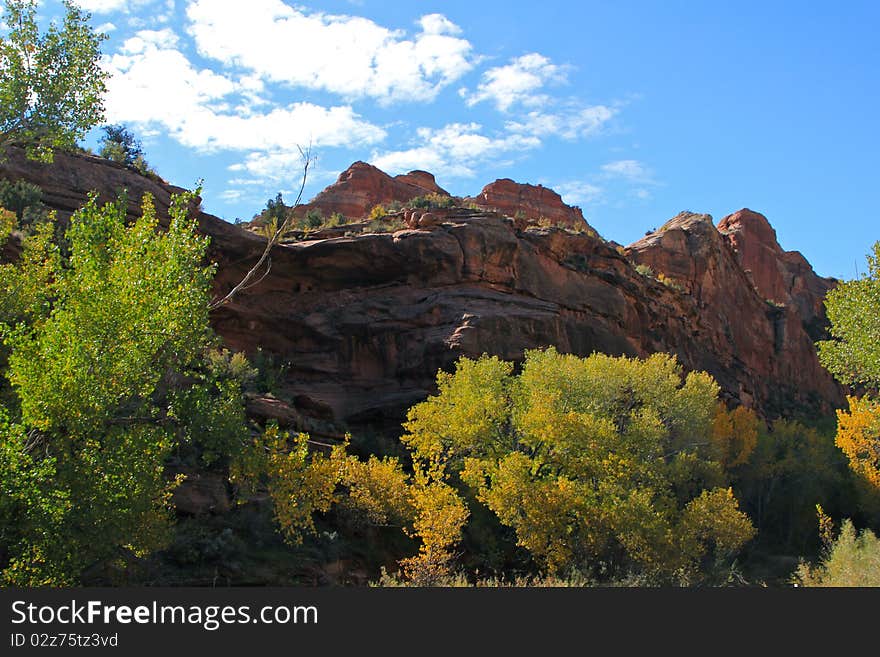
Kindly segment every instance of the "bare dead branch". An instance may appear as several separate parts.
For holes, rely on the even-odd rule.
[[[299,146],[298,147],[303,164],[301,183],[297,197],[290,211],[280,225],[276,224],[267,238],[267,242],[263,252],[257,262],[244,276],[225,296],[213,300],[209,305],[209,310],[215,310],[230,302],[236,294],[261,282],[268,274],[271,268],[270,253],[273,247],[278,244],[291,228],[295,208],[300,207],[307,180],[309,168],[313,161],[311,144],[305,149]],[[258,280],[253,281],[259,274],[264,264],[269,260],[269,264],[266,270]]]

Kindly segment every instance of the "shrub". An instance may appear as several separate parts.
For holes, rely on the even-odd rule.
[[[662,272],[657,275],[657,280],[664,285],[669,288],[675,290],[679,292],[685,292],[684,287],[679,283],[673,279],[667,276]]]
[[[644,264],[638,264],[635,268],[636,272],[645,277],[654,278],[655,274],[654,270],[648,265]]]
[[[291,366],[289,362],[282,362],[273,354],[258,347],[252,359],[256,374],[251,379],[258,392],[266,394],[277,394],[281,386],[285,381],[286,376]]]
[[[0,178],[0,206],[15,214],[20,228],[26,228],[47,218],[48,213],[42,202],[42,189],[38,186],[21,179],[14,181]]]
[[[409,207],[421,209],[444,208],[450,208],[455,206],[456,201],[453,197],[441,195],[435,192],[413,198],[407,204]]]
[[[334,212],[324,223],[324,227],[328,228],[332,228],[342,226],[349,223],[349,219],[342,214],[338,212]]]
[[[880,540],[874,533],[867,529],[859,533],[855,529],[851,521],[847,519],[843,521],[839,536],[829,546],[824,557],[819,564],[813,567],[802,562],[793,579],[795,586],[817,587],[880,587]]]
[[[103,127],[105,135],[102,140],[99,152],[99,156],[133,169],[146,176],[156,176],[155,172],[145,159],[141,143],[125,126],[116,124]]]
[[[373,220],[364,227],[362,232],[363,234],[372,233],[385,233],[394,232],[407,228],[406,224],[401,218],[395,218],[389,219],[379,218]]]
[[[389,212],[383,204],[378,204],[373,207],[370,211],[368,215],[368,219],[373,220],[381,219],[389,214]]]
[[[307,229],[314,229],[322,226],[325,222],[322,212],[318,209],[314,208],[309,210],[308,210],[304,218],[300,222],[303,227]]]

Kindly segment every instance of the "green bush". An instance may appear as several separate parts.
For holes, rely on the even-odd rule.
[[[880,539],[868,529],[858,533],[850,520],[844,520],[839,536],[829,547],[825,556],[819,564],[813,567],[802,563],[794,576],[794,584],[798,586],[815,587],[880,587]]]
[[[258,347],[252,359],[255,370],[254,376],[249,377],[258,392],[266,394],[277,394],[290,368],[290,362],[282,362],[273,354]]]
[[[407,204],[409,207],[421,209],[446,208],[450,208],[455,206],[456,202],[454,198],[449,196],[444,196],[437,193],[429,193],[429,194],[412,198]]]
[[[14,213],[17,219],[19,227],[23,229],[46,219],[48,213],[42,202],[42,189],[38,186],[23,180],[12,181],[5,179],[0,179],[0,206]]]
[[[396,218],[389,219],[377,218],[369,222],[363,229],[362,233],[387,233],[394,232],[407,228],[406,224],[403,220]]]
[[[102,140],[99,151],[99,156],[135,170],[145,176],[156,177],[156,172],[146,161],[141,143],[124,125],[108,125],[103,128],[105,135]]]

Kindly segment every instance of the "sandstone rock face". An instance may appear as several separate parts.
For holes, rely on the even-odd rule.
[[[127,213],[132,220],[140,216],[142,197],[147,193],[152,196],[159,220],[167,219],[172,195],[182,193],[185,189],[143,176],[119,164],[92,155],[56,153],[53,164],[43,164],[27,160],[21,149],[9,148],[5,162],[0,160],[0,177],[12,180],[23,179],[39,186],[43,191],[43,202],[57,213],[59,219],[64,222],[78,209],[86,203],[90,192],[96,192],[100,203],[115,201],[123,191],[127,198]],[[199,211],[198,215],[201,231],[211,236],[213,249],[229,254],[230,258],[245,257],[263,248],[265,240],[239,227]]]
[[[396,201],[404,203],[416,197],[432,193],[449,196],[448,192],[438,186],[432,174],[422,171],[413,171],[407,174],[392,177],[375,167],[364,162],[356,162],[339,176],[338,180],[320,193],[310,202],[298,208],[296,215],[302,216],[312,209],[319,209],[326,218],[337,212],[349,218],[361,218],[367,216],[371,209],[378,204],[386,204]]]
[[[827,323],[823,301],[828,291],[833,288],[837,280],[817,276],[809,263],[799,252],[783,250],[778,243],[775,231],[763,215],[747,209],[743,209],[722,219],[718,226],[719,230],[732,246],[738,261],[762,296],[779,304],[795,306],[811,335],[818,340]]]
[[[629,246],[627,252],[634,262],[650,266],[653,271],[666,277],[670,285],[681,287],[693,303],[698,321],[693,328],[698,338],[717,362],[711,366],[705,362],[697,367],[713,372],[723,387],[740,401],[774,415],[794,407],[815,407],[817,400],[825,400],[835,405],[841,400],[839,387],[819,363],[815,352],[814,339],[804,325],[814,317],[804,318],[798,304],[780,306],[769,302],[744,269],[729,237],[716,229],[710,216],[683,212],[668,222],[659,230]]]
[[[539,185],[521,184],[509,179],[500,179],[485,186],[478,196],[466,200],[482,208],[491,209],[512,217],[519,215],[524,217],[529,223],[536,223],[543,220],[551,224],[582,230],[590,228],[589,227],[579,207],[566,205],[555,191]]]
[[[555,345],[560,351],[586,355],[595,351],[643,356],[657,351],[675,353],[687,368],[705,370],[717,378],[726,398],[747,404],[770,416],[789,410],[827,411],[842,402],[842,391],[819,365],[797,302],[781,308],[767,303],[744,270],[729,238],[716,229],[708,216],[681,214],[662,229],[628,248],[629,259],[594,234],[527,226],[491,212],[461,210],[445,214],[441,224],[389,233],[331,237],[282,245],[273,250],[271,274],[212,315],[215,328],[231,348],[252,351],[259,347],[290,363],[284,393],[295,402],[295,410],[271,400],[249,402],[253,416],[283,418],[286,424],[300,425],[304,414],[318,422],[398,428],[406,408],[432,394],[437,369],[450,369],[458,357],[491,353],[506,359],[520,359],[525,349]],[[162,214],[174,190],[94,157],[59,156],[51,167],[30,163],[11,171],[8,163],[0,165],[0,176],[25,178],[44,187],[46,203],[67,212],[78,206],[92,188],[111,198],[117,189],[128,188],[132,197],[151,190]],[[199,214],[200,230],[211,238],[211,257],[220,264],[214,287],[224,295],[258,259],[264,239],[210,215]],[[672,279],[670,286],[637,272],[633,263],[645,263]]]

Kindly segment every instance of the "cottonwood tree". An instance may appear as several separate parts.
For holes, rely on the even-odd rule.
[[[598,576],[635,571],[649,577],[689,582],[698,581],[707,562],[730,559],[755,533],[726,484],[723,469],[715,458],[720,446],[713,443],[713,423],[716,413],[718,386],[708,374],[692,372],[685,377],[677,361],[660,353],[644,360],[595,355],[584,359],[549,350],[527,352],[521,373],[514,376],[512,364],[493,357],[459,360],[454,374],[438,373],[439,394],[410,409],[403,442],[411,448],[415,462],[437,480],[460,481],[506,525],[514,529],[518,540],[545,569],[562,574],[572,569]]]
[[[861,389],[864,393],[861,398],[848,396],[848,410],[839,410],[836,444],[846,455],[862,493],[863,511],[880,523],[880,401],[877,396],[880,389],[880,242],[876,242],[868,259],[868,272],[855,280],[843,282],[828,293],[825,303],[830,324],[831,340],[818,342],[820,362],[842,383]]]
[[[164,474],[168,456],[179,449],[195,450],[206,463],[235,455],[249,438],[239,378],[244,364],[219,352],[209,324],[208,300],[215,267],[203,265],[208,241],[196,233],[196,221],[187,214],[193,194],[173,198],[168,229],[161,229],[152,202],[146,197],[141,218],[128,225],[124,199],[100,207],[94,196],[71,219],[63,251],[54,239],[51,223],[41,224],[25,239],[20,262],[0,266],[0,379],[0,583],[22,585],[73,584],[89,569],[144,555],[169,540],[170,494],[176,483]]]
[[[94,31],[89,24],[90,15],[70,0],[64,0],[65,15],[60,25],[52,23],[42,34],[36,20],[37,1],[33,0],[5,0],[3,18],[8,30],[0,42],[0,147],[15,145],[26,147],[29,156],[46,161],[51,161],[53,148],[73,148],[88,130],[101,122],[103,115],[103,98],[107,74],[99,65],[101,41],[106,37]]]

